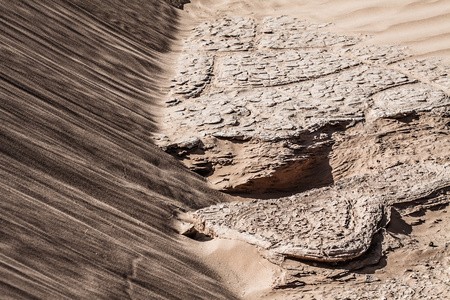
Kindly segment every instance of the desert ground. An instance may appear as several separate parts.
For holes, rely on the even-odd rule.
[[[430,1],[404,0],[395,1],[193,0],[188,4],[178,0],[82,1],[0,1],[1,16],[0,195],[0,299],[446,299],[450,298],[450,37],[450,1]]]

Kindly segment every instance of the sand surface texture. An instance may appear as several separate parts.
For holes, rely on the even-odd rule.
[[[178,15],[175,9],[160,1],[20,1],[0,1],[0,44],[0,253],[0,299],[7,299],[232,299],[236,297],[224,287],[206,265],[186,249],[172,229],[169,221],[174,208],[197,208],[223,201],[222,197],[207,187],[204,182],[151,143],[150,134],[156,130],[155,112],[158,106],[159,89],[164,83],[164,65],[159,63],[174,38]]]

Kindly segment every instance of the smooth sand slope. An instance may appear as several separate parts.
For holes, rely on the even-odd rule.
[[[177,207],[200,207],[223,200],[218,194],[207,188],[203,180],[183,167],[149,142],[151,133],[155,130],[154,113],[158,106],[158,89],[164,80],[161,58],[170,48],[178,18],[176,10],[161,1],[82,1],[1,1],[0,84],[0,292],[0,299],[143,299],[234,298],[216,280],[213,274],[192,254],[183,249],[169,224],[172,210]]]

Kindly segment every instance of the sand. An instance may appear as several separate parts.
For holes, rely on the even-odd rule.
[[[160,131],[166,96],[183,40],[197,24],[227,16],[250,16],[258,20],[266,16],[288,15],[312,22],[333,23],[333,31],[343,34],[372,35],[363,43],[376,45],[397,44],[411,47],[412,59],[440,56],[450,65],[450,3],[446,1],[260,1],[193,1],[181,12],[160,1],[80,1],[62,2],[30,1],[1,3],[0,80],[0,209],[0,294],[2,299],[247,299],[349,298],[353,299],[381,297],[380,291],[384,291],[387,298],[420,298],[426,296],[445,298],[448,284],[450,215],[445,208],[421,211],[415,215],[395,218],[387,229],[392,237],[402,243],[374,265],[339,277],[325,275],[342,271],[296,261],[287,261],[297,272],[309,272],[304,285],[291,280],[287,285],[279,280],[293,274],[265,259],[253,245],[228,239],[197,240],[178,234],[174,217],[180,211],[189,211],[232,200],[249,200],[219,193],[202,177],[190,171],[178,161],[154,145],[151,137]],[[401,155],[383,161],[385,150],[372,145],[374,129],[359,125],[342,136],[342,141],[331,153],[334,178],[339,179],[390,167],[400,159],[402,163],[421,162],[429,159],[442,163],[448,153],[448,126],[442,117],[425,116],[408,122],[384,121],[376,125],[385,129],[384,142]],[[351,150],[355,140],[367,145],[358,154]],[[423,287],[422,294],[417,293],[417,287]],[[405,129],[419,128],[406,134]]]
[[[152,144],[149,136],[156,130],[155,113],[159,106],[160,90],[165,80],[164,65],[160,63],[175,36],[178,12],[163,2],[115,1],[56,3],[52,1],[1,2],[2,23],[1,28],[0,144],[0,299],[163,299],[210,298],[233,299],[234,295],[225,288],[203,262],[185,249],[170,224],[173,208],[186,209],[224,201],[222,196],[208,187],[202,178],[188,171],[179,163]]]
[[[266,1],[194,1],[185,7],[187,12],[198,20],[206,17],[215,18],[226,15],[252,15],[257,17],[269,15],[288,15],[315,22],[334,22],[337,30],[347,33],[360,33],[369,34],[374,37],[366,43],[383,45],[390,44],[409,46],[415,55],[421,57],[440,56],[450,63],[450,40],[449,36],[450,18],[450,3],[444,0],[436,1],[401,0],[397,1],[341,1],[337,0],[325,1],[292,1],[288,0]]]

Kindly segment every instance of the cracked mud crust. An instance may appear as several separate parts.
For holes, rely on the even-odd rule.
[[[384,204],[382,199],[364,197],[356,199],[344,198],[331,190],[321,192],[317,199],[309,194],[271,200],[263,200],[252,202],[234,203],[221,205],[205,208],[194,213],[194,218],[198,219],[196,226],[202,233],[223,238],[240,239],[270,251],[266,257],[273,262],[282,262],[285,257],[289,257],[331,262],[351,259],[359,256],[367,250],[370,245],[373,234],[378,231],[383,216]]]
[[[400,118],[432,111],[448,111],[450,104],[449,95],[449,68],[434,59],[407,60],[410,55],[407,48],[399,46],[381,46],[359,45],[366,37],[337,34],[331,31],[332,23],[316,24],[285,16],[257,19],[246,17],[231,17],[203,23],[194,28],[186,40],[176,67],[177,71],[167,102],[160,134],[154,136],[156,143],[181,160],[192,170],[208,177],[210,182],[218,189],[229,192],[250,193],[290,190],[299,185],[310,186],[314,181],[316,187],[331,183],[331,178],[314,178],[312,168],[323,170],[326,159],[335,142],[334,135],[357,123],[371,122],[383,118]],[[192,138],[200,140],[195,147],[183,148]]]

